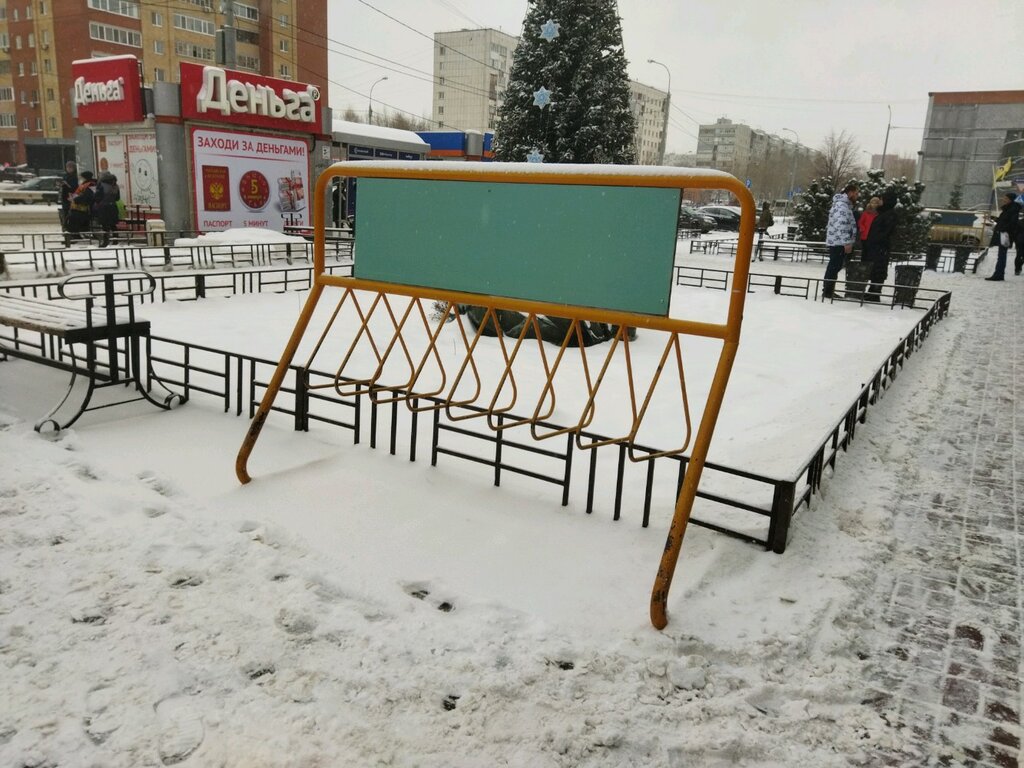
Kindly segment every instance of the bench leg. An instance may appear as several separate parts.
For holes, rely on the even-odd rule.
[[[187,399],[182,395],[170,390],[156,374],[152,367],[148,336],[146,339],[147,343],[146,355],[145,380],[142,376],[142,362],[140,341],[139,337],[135,337],[130,340],[129,352],[130,356],[130,373],[141,396],[151,403],[164,410],[170,410],[184,403]],[[157,386],[161,390],[154,398],[152,389]]]
[[[78,420],[88,407],[95,389],[95,378],[92,374],[85,377],[88,383],[86,391],[77,410],[70,419],[62,423],[55,416],[62,410],[74,391],[76,382],[78,378],[78,367],[75,356],[73,345],[68,345],[68,350],[72,359],[71,377],[66,393],[59,403],[44,416],[34,424],[35,431],[41,433],[45,431],[55,433],[70,426]],[[95,371],[95,349],[93,345],[88,345],[87,360],[88,371]]]

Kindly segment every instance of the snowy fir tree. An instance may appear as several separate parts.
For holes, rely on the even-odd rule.
[[[962,206],[962,186],[959,184],[955,184],[951,191],[947,207],[950,209],[960,210]]]
[[[552,163],[602,163],[629,164],[635,162],[635,119],[630,109],[627,64],[623,48],[621,25],[615,0],[530,0],[495,130],[495,158],[500,161],[519,162],[531,159]]]
[[[813,180],[799,197],[799,200],[794,207],[794,214],[797,224],[797,237],[802,240],[813,241],[824,241],[826,233],[828,216],[835,190],[835,184],[831,177],[825,176]]]

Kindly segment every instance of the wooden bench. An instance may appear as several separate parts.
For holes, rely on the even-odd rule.
[[[76,275],[66,278],[57,285],[58,299],[53,300],[0,292],[0,325],[12,330],[7,333],[0,332],[0,360],[16,357],[70,372],[71,378],[63,398],[34,425],[37,432],[49,429],[55,432],[70,426],[88,411],[143,400],[168,410],[184,401],[182,396],[167,390],[148,367],[143,371],[141,340],[149,337],[150,323],[135,316],[135,300],[153,293],[156,281],[146,272],[108,272]],[[96,405],[91,404],[96,390],[115,386],[132,389],[133,396]],[[72,398],[80,376],[87,384],[79,399]],[[156,397],[152,391],[156,386],[165,390]],[[75,306],[73,302],[83,302],[84,307]]]

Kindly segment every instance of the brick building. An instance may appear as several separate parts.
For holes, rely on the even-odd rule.
[[[130,54],[140,59],[144,86],[163,81],[178,82],[180,63],[214,64],[217,60],[218,31],[234,17],[235,69],[313,84],[327,93],[327,53],[323,31],[327,28],[327,0],[252,0],[228,4],[219,0],[185,0],[161,4],[123,0],[0,0],[0,163],[28,163],[33,167],[60,168],[66,158],[74,155],[74,139],[72,62],[76,60]]]

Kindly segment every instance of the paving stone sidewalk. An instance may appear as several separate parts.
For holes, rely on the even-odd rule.
[[[899,731],[905,743],[901,750],[873,754],[877,765],[1012,768],[1021,766],[1022,553],[1024,486],[1024,278],[986,284],[980,275],[966,277],[960,288],[953,288],[953,322],[962,323],[939,391],[947,394],[936,398],[912,442],[914,469],[892,507],[895,520],[892,558],[875,584],[876,610],[872,659],[869,670],[870,700]]]

